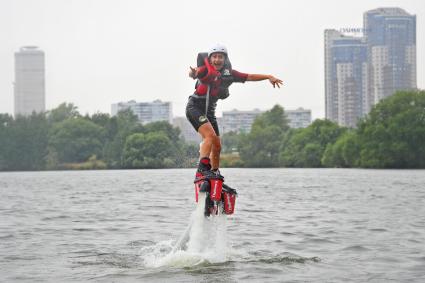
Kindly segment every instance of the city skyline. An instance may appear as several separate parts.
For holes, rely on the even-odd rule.
[[[239,71],[251,73],[269,73],[279,77],[284,81],[283,89],[274,89],[266,82],[232,86],[230,99],[219,103],[218,112],[234,109],[247,110],[256,108],[269,109],[277,103],[287,109],[304,108],[311,109],[313,118],[323,118],[325,113],[324,101],[323,30],[330,27],[341,31],[362,28],[363,12],[380,7],[400,7],[417,16],[417,88],[424,88],[425,79],[424,52],[424,34],[421,29],[424,25],[425,8],[420,1],[364,1],[343,4],[336,1],[325,1],[319,4],[303,2],[287,5],[270,0],[277,8],[272,10],[250,3],[239,1],[234,3],[218,2],[226,6],[227,13],[218,17],[205,15],[206,21],[218,18],[220,23],[207,33],[201,26],[191,26],[191,15],[196,13],[197,2],[169,3],[170,12],[161,10],[163,2],[151,3],[128,1],[119,4],[115,1],[93,2],[86,4],[82,1],[65,2],[55,1],[34,2],[18,0],[14,1],[3,1],[0,5],[0,30],[5,43],[0,49],[0,60],[5,63],[0,66],[0,113],[13,113],[13,53],[26,45],[36,45],[46,52],[46,108],[51,109],[63,102],[74,103],[82,113],[109,112],[110,104],[117,101],[152,101],[156,99],[173,102],[175,115],[183,116],[187,98],[193,90],[193,81],[186,76],[189,66],[195,64],[196,52],[205,50],[214,43],[221,42],[227,45],[233,65]],[[232,20],[242,2],[246,12],[236,21]],[[250,20],[261,11],[269,17],[254,22]],[[181,12],[177,18],[173,10]],[[226,30],[235,30],[240,32],[226,32]]]

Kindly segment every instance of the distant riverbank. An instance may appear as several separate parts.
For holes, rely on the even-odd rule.
[[[359,121],[356,128],[342,127],[332,121],[316,119],[309,127],[296,129],[290,128],[284,109],[278,105],[258,116],[254,122],[249,133],[226,133],[221,136],[222,148],[222,167],[269,168],[425,168],[425,91],[401,91],[377,103],[369,114]],[[182,139],[179,128],[174,127],[167,122],[158,122],[142,125],[131,110],[123,111],[112,117],[108,114],[100,113],[82,116],[74,105],[65,103],[50,111],[31,115],[27,117],[19,116],[15,118],[6,114],[0,114],[0,171],[65,170],[118,169],[194,168],[199,157],[199,145],[187,143]]]

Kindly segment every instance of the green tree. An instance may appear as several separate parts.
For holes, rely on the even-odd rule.
[[[13,117],[7,114],[0,114],[0,170],[7,170],[8,166],[8,152],[10,149],[11,140],[10,139],[10,125],[13,121]]]
[[[353,129],[342,134],[337,140],[334,144],[328,144],[322,158],[322,164],[327,167],[357,167],[359,163],[360,146],[357,134]]]
[[[48,146],[49,154],[47,158],[48,159],[55,155],[57,156],[57,161],[61,163],[82,162],[87,160],[91,155],[102,156],[102,142],[104,134],[104,130],[99,126],[88,120],[81,118],[71,118],[58,123],[54,124],[49,133],[49,139]]]
[[[252,126],[251,132],[247,135],[241,137],[240,150],[240,156],[245,166],[254,167],[275,167],[279,165],[279,149],[283,138],[285,134],[289,129],[287,118],[282,107],[277,105],[270,110],[258,116],[255,120]]]
[[[30,116],[19,116],[15,119],[7,115],[2,115],[0,118],[0,170],[42,170],[45,166],[44,157],[46,153],[48,124],[46,119],[44,113],[34,113]]]
[[[318,120],[320,119],[314,121],[311,125],[303,129],[298,129],[294,131],[287,142],[284,147],[281,147],[280,156],[280,164],[289,167],[321,167],[322,165],[321,160],[324,152],[327,146],[334,143],[337,139],[345,130],[329,120]]]
[[[180,134],[181,132],[179,128],[175,127],[174,127],[169,123],[165,121],[156,121],[158,122],[153,122],[145,125],[143,131],[144,133],[155,132],[162,132],[167,135],[168,138],[173,141],[179,141],[180,139]]]
[[[123,164],[123,151],[126,140],[128,136],[134,133],[143,132],[143,127],[138,121],[137,116],[129,109],[124,111],[120,111],[116,116],[111,118],[105,129],[106,131],[107,141],[104,146],[103,151],[105,159],[111,168],[120,168]]]
[[[125,144],[123,155],[123,165],[128,168],[157,168],[170,167],[174,165],[173,161],[169,158],[172,153],[172,148],[170,139],[162,132],[151,132],[146,134],[138,133],[133,134],[127,137]]]
[[[78,107],[71,103],[68,103],[64,102],[57,107],[47,112],[47,115],[49,122],[54,123],[62,122],[63,121],[72,118],[80,117],[81,116],[78,111]]]
[[[111,119],[110,115],[106,113],[102,113],[99,112],[95,113],[91,116],[90,116],[87,114],[84,118],[90,121],[103,128],[106,128],[108,125]]]
[[[359,123],[358,132],[359,140],[361,145],[360,160],[360,166],[374,168],[425,168],[425,91],[400,91],[395,94],[381,101],[375,106],[367,117]]]
[[[169,153],[166,160],[171,160],[173,164],[178,167],[183,167],[191,165],[191,160],[193,157],[193,147],[186,144],[180,135],[181,131],[178,127],[174,127],[166,121],[161,121],[157,122],[150,123],[144,126],[144,133],[150,133],[154,132],[161,133],[165,134],[171,142]],[[196,156],[198,153],[198,149],[196,149]]]
[[[285,132],[285,131],[289,130],[289,121],[285,113],[283,108],[279,105],[275,105],[272,109],[265,112],[257,117],[254,121],[253,126],[252,124],[252,129],[263,129],[270,126],[275,126],[280,129],[281,132]]]
[[[222,154],[223,153],[230,153],[238,150],[241,143],[241,141],[243,134],[239,134],[235,132],[227,132],[229,133],[224,133],[221,137]]]

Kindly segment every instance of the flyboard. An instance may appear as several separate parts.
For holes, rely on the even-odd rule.
[[[195,181],[195,201],[199,204],[201,192],[206,196],[201,200],[205,199],[205,204],[204,213],[205,217],[213,216],[217,215],[222,214],[230,215],[234,213],[235,203],[236,198],[237,194],[236,190],[230,187],[223,183],[224,179],[222,176],[212,173],[196,180]]]

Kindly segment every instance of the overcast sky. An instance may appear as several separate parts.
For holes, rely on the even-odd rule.
[[[417,16],[417,80],[419,88],[425,89],[425,2],[421,0],[363,0],[349,1],[335,0],[259,1],[241,0],[191,1],[91,0],[0,0],[0,113],[13,113],[14,52],[22,46],[31,45],[39,46],[46,54],[46,108],[51,109],[63,102],[71,102],[78,106],[81,113],[110,112],[110,104],[122,101],[134,100],[143,102],[156,100],[173,101],[173,116],[183,116],[187,98],[193,91],[194,81],[187,76],[189,65],[196,65],[196,54],[217,43],[222,43],[227,46],[234,69],[244,72],[272,74],[282,79],[285,85],[280,89],[275,89],[267,82],[253,82],[232,85],[230,98],[219,102],[218,113],[236,108],[240,110],[267,109],[278,103],[287,109],[306,108],[312,110],[313,118],[324,118],[324,51],[323,36],[325,28],[362,28],[363,12],[380,7],[400,7]]]

